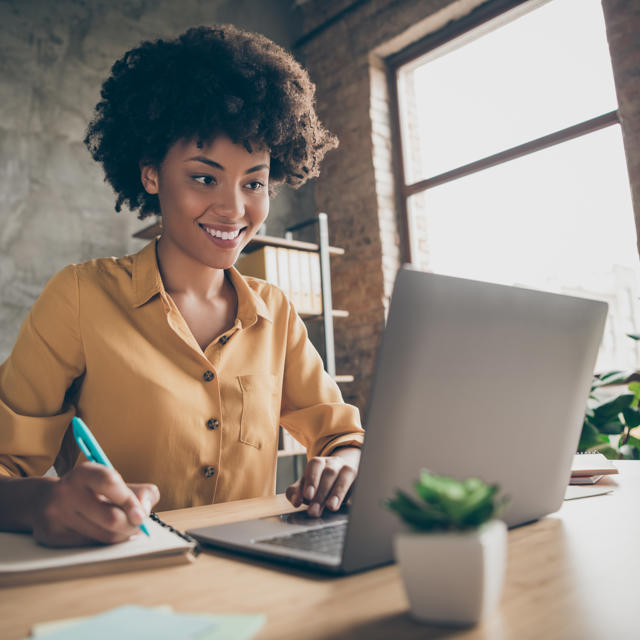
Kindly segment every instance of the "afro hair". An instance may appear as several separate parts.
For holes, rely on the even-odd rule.
[[[315,87],[302,67],[289,53],[262,35],[242,31],[230,25],[191,28],[176,39],[148,41],[129,51],[113,65],[109,78],[104,82],[94,118],[89,125],[84,141],[95,160],[103,164],[106,179],[117,193],[116,212],[125,204],[132,210],[139,209],[139,218],[161,213],[157,195],[148,194],[140,182],[140,167],[144,164],[159,166],[172,144],[182,139],[207,142],[222,134],[251,150],[252,146],[268,149],[271,157],[270,180],[272,184],[286,183],[296,187],[319,174],[319,164],[328,150],[337,146],[338,140],[319,123],[314,107]]]

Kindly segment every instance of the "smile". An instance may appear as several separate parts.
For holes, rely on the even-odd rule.
[[[210,236],[224,240],[233,240],[238,237],[245,228],[238,229],[234,231],[222,231],[209,228],[200,225],[203,230],[207,232]]]
[[[223,231],[219,229],[216,229],[199,224],[200,228],[207,234],[208,238],[221,248],[234,248],[239,242],[239,238],[246,229],[248,227],[244,227],[227,231]]]

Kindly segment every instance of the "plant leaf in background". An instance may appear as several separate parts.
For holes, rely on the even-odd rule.
[[[578,447],[578,452],[599,452],[611,459],[640,459],[640,382],[637,382],[639,372],[614,370],[594,377],[592,384]],[[625,391],[614,397],[602,397],[611,387],[625,384]],[[640,341],[640,334],[627,334],[632,340]],[[639,430],[635,434],[630,432],[635,429]]]

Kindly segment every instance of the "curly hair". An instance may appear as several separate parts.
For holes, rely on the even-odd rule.
[[[337,146],[338,141],[319,121],[314,109],[315,87],[307,73],[289,53],[262,35],[242,31],[230,25],[192,28],[174,40],[148,41],[129,51],[112,66],[110,77],[104,82],[94,118],[89,125],[84,141],[95,160],[103,164],[105,177],[117,194],[116,212],[125,204],[132,210],[140,209],[138,218],[160,213],[158,197],[144,191],[140,178],[140,164],[160,165],[170,147],[180,139],[195,140],[200,144],[223,134],[250,150],[253,145],[268,149],[271,157],[270,182],[299,186],[319,173],[319,165],[327,151]]]

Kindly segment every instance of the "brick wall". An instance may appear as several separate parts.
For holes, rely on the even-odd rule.
[[[638,246],[640,252],[640,3],[636,0],[602,0],[603,8],[618,102],[625,150],[638,236]]]
[[[395,189],[387,83],[383,58],[473,10],[482,1],[412,0],[308,0],[302,4],[304,32],[311,36],[303,39],[296,52],[305,63],[317,87],[319,116],[341,139],[340,148],[328,155],[323,171],[314,188],[316,209],[329,213],[331,242],[346,249],[345,256],[333,260],[334,306],[350,310],[350,318],[335,322],[337,368],[339,373],[355,373],[356,382],[342,386],[345,399],[365,411],[378,347],[394,276],[406,254],[403,222],[398,215],[398,196]],[[640,3],[623,0],[604,0],[604,4],[636,214],[640,216],[640,38]],[[427,243],[427,232],[423,228],[419,241]]]

